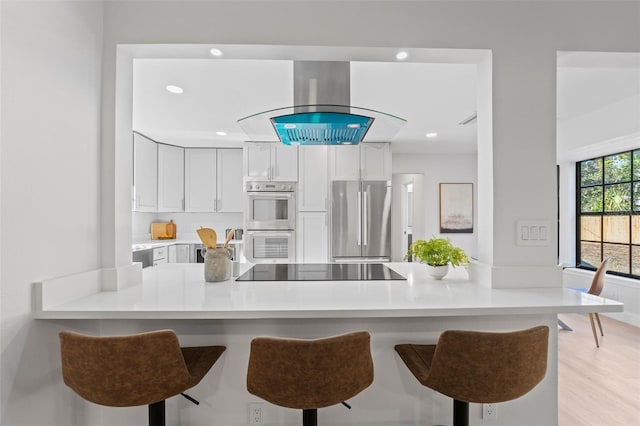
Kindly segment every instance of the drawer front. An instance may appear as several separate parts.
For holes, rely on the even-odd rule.
[[[156,261],[160,259],[165,259],[167,256],[167,246],[163,247],[154,248],[153,253],[153,257],[154,261]]]

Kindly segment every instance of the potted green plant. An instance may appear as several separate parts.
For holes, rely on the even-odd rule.
[[[425,240],[417,240],[411,244],[407,253],[405,259],[411,257],[421,263],[427,263],[429,272],[435,279],[441,279],[448,273],[449,265],[458,266],[469,262],[467,255],[461,248],[454,246],[448,238],[439,238],[433,237],[427,241]]]

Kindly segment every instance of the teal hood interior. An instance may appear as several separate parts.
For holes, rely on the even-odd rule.
[[[308,112],[271,117],[271,122],[281,142],[286,145],[353,145],[361,142],[374,121],[372,117],[336,112]]]
[[[261,142],[275,142],[279,141],[287,145],[354,145],[364,142],[390,142],[407,120],[392,115],[369,109],[350,106],[332,105],[304,105],[283,108],[266,111],[239,119],[238,123],[248,136],[248,141]]]

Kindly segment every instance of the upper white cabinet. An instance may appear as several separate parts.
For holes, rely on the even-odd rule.
[[[362,180],[392,180],[392,159],[390,143],[365,143],[360,145],[360,154],[361,172]]]
[[[329,147],[330,155],[330,174],[331,180],[360,180],[360,145],[350,145],[348,146],[333,146]]]
[[[187,148],[185,151],[185,211],[190,212],[215,212],[217,196],[216,190],[217,186],[217,174],[216,165],[217,149],[193,148]]]
[[[242,149],[223,149],[189,148],[185,152],[185,212],[243,212],[242,195]]]
[[[217,189],[218,199],[216,212],[243,212],[243,173],[242,164],[243,154],[241,149],[217,149]]]
[[[134,173],[133,210],[143,212],[153,212],[157,211],[158,203],[158,191],[157,187],[158,171],[158,160],[157,143],[139,134],[134,133]]]
[[[328,211],[328,146],[306,146],[299,149],[298,211]]]
[[[295,146],[287,146],[282,144],[270,143],[246,143],[244,149],[244,176],[251,180],[278,181],[298,181],[298,148]]]
[[[169,145],[159,144],[157,148],[158,150],[158,212],[178,212],[183,211],[184,205],[184,148]]]
[[[392,176],[391,166],[392,162],[390,143],[362,143],[355,146],[334,146],[330,147],[330,180],[390,180]]]

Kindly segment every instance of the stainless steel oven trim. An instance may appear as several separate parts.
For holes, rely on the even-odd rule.
[[[245,228],[248,230],[257,230],[292,229],[295,227],[296,217],[296,197],[294,192],[247,192],[247,211]],[[265,221],[253,220],[254,213],[252,200],[257,200],[286,200],[288,208],[288,219],[284,220],[280,219],[276,219],[269,221]]]

